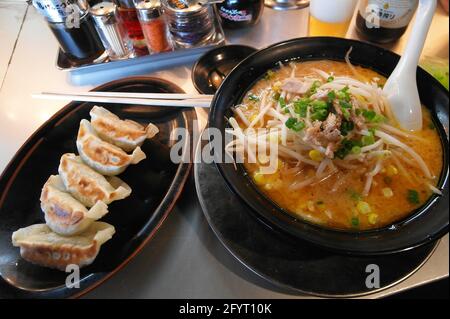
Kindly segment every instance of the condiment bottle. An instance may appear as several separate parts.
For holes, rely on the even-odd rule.
[[[264,6],[264,0],[226,0],[222,3],[216,4],[222,25],[226,28],[231,29],[235,29],[239,28],[252,26],[257,24],[263,12]]]
[[[61,49],[67,57],[70,62],[75,66],[87,63],[103,61],[106,57],[105,50],[99,37],[95,29],[92,19],[88,14],[89,6],[85,0],[79,0],[75,2],[72,0],[33,0],[33,5],[41,15],[43,15],[57,40]]]
[[[118,9],[119,15],[128,34],[128,36],[132,42],[135,51],[137,56],[140,56],[148,54],[148,50],[146,44],[143,32],[137,14],[134,4],[133,0],[117,0],[118,4]]]
[[[213,6],[209,4],[202,4],[195,0],[161,0],[163,11],[166,16],[170,33],[176,46],[182,48],[190,48],[204,44],[209,42],[211,38],[215,35],[215,17]]]
[[[362,0],[360,3],[356,23],[356,29],[358,36],[365,40],[377,43],[389,43],[398,40],[405,32],[414,15],[418,5],[418,0]]]
[[[135,5],[141,25],[146,41],[148,49],[151,54],[165,52],[173,50],[173,46],[169,36],[169,34],[166,22],[162,14],[160,1],[156,0],[135,0]]]
[[[118,13],[117,7],[114,3],[108,2],[100,2],[92,7],[90,11],[95,23],[96,28],[111,60],[117,60],[130,58],[135,56],[132,44],[123,26]]]

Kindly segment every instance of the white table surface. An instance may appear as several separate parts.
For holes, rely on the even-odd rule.
[[[0,89],[3,82],[14,48],[21,27],[28,7],[26,3],[21,3],[6,1],[0,1],[0,38],[2,42],[0,46]]]
[[[280,290],[257,277],[242,266],[224,249],[209,228],[201,212],[191,180],[188,185],[181,200],[152,242],[126,267],[107,282],[86,296],[92,298],[285,298],[299,297]],[[88,90],[94,86],[76,87],[70,83],[68,74],[55,69],[57,44],[45,23],[32,7],[27,10],[24,3],[0,0],[0,79],[3,83],[0,89],[0,172],[4,168],[23,142],[47,119],[67,103],[55,101],[35,100],[30,97],[31,93],[50,91]],[[260,48],[283,40],[307,35],[307,24],[308,10],[281,12],[266,9],[260,24],[255,28],[227,33],[228,42],[246,44]],[[393,293],[439,279],[447,277],[449,272],[448,234],[441,242],[433,255],[421,269],[408,279],[386,291],[369,296],[377,297]],[[448,59],[449,18],[440,8],[436,14],[423,54]],[[171,69],[145,74],[164,78],[177,84],[187,92],[196,92],[190,80],[191,64]],[[405,37],[390,48],[400,53],[407,38]],[[198,114],[205,124],[206,113],[201,109]],[[354,32],[349,32],[349,37],[355,37]]]

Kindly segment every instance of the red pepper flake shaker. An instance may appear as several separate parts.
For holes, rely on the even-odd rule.
[[[147,44],[148,49],[151,54],[172,51],[173,47],[168,30],[167,24],[161,12],[161,5],[159,0],[135,0],[135,6],[137,10],[139,19]]]

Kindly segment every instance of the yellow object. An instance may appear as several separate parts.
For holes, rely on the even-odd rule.
[[[393,165],[389,165],[386,170],[386,174],[391,177],[398,174],[398,169]]]
[[[358,201],[357,208],[358,212],[362,214],[368,214],[372,212],[372,210],[370,206],[367,202],[361,201],[359,203]]]
[[[377,223],[378,219],[378,215],[374,213],[371,213],[370,215],[369,213],[368,220],[371,225],[375,225]]]
[[[389,198],[393,197],[394,195],[393,190],[390,188],[384,188],[383,187],[382,192],[384,196],[384,197]]]
[[[265,181],[264,175],[263,175],[260,173],[254,173],[253,178],[256,184],[261,185],[262,185],[266,182]]]
[[[307,203],[307,207],[310,212],[314,212],[315,210],[314,202],[312,201],[308,201]]]
[[[277,169],[280,170],[284,165],[283,161],[282,161],[278,159],[277,162]]]
[[[326,210],[326,205],[323,203],[319,203],[321,204],[317,204],[317,206],[320,212],[325,212]]]
[[[324,157],[322,153],[317,150],[312,150],[309,152],[309,156],[313,161],[320,162],[322,161]]]
[[[353,15],[358,0],[310,0],[310,36],[326,36],[345,37]]]
[[[275,82],[272,86],[272,90],[279,93],[280,92],[281,92],[282,83],[279,81]]]
[[[328,36],[341,37],[345,37],[350,24],[351,20],[346,21],[339,23],[329,23],[321,21],[310,15],[310,24],[309,26],[310,30],[309,32],[310,36]]]

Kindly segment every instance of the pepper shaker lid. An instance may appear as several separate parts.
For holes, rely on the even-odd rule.
[[[90,8],[90,12],[94,20],[99,23],[104,24],[112,24],[117,22],[117,7],[114,3],[110,2],[101,2],[97,4]]]
[[[194,14],[201,11],[206,9],[208,5],[204,5],[197,1],[191,0],[164,0],[164,6],[165,8],[173,13],[178,16],[182,16]]]

